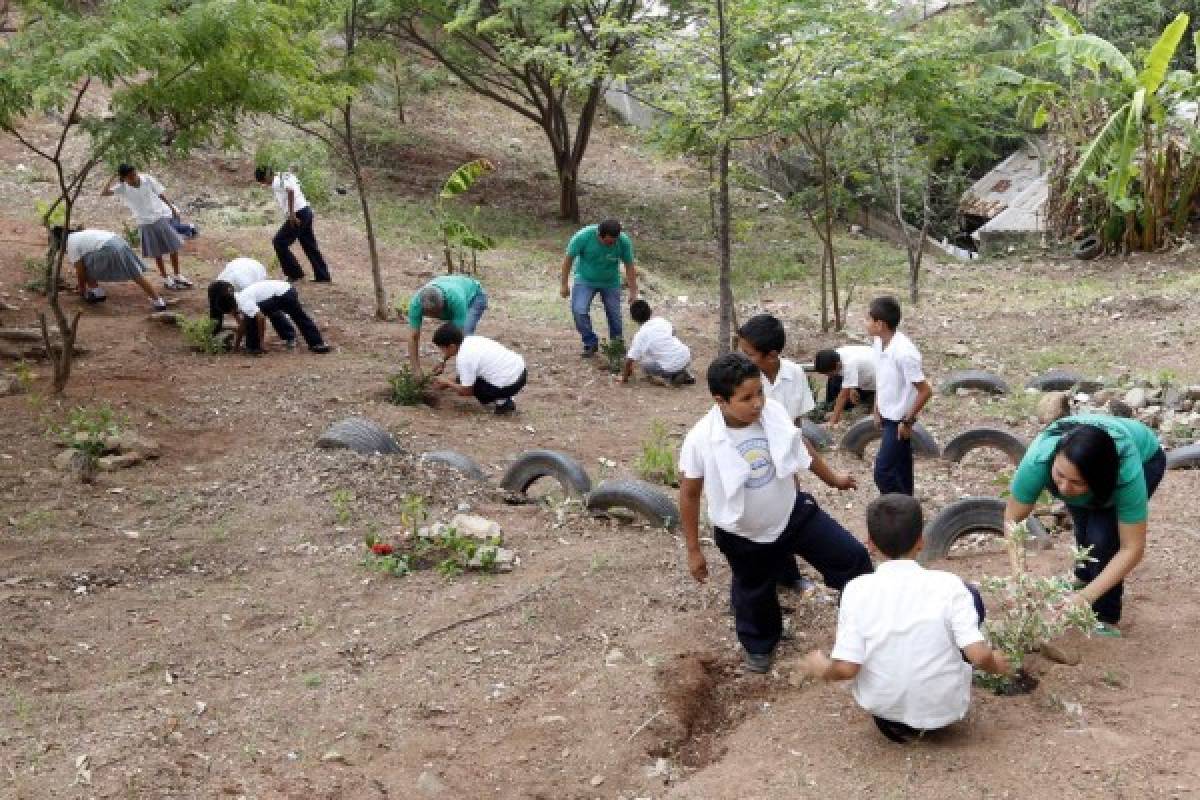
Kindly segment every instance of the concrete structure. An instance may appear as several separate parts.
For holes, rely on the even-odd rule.
[[[1046,230],[1045,207],[1048,195],[1047,177],[1039,154],[1035,146],[1026,146],[1005,159],[964,193],[959,208],[964,220],[964,227],[971,231],[982,255],[991,255],[1006,251],[1010,245],[1022,248],[1039,244]]]

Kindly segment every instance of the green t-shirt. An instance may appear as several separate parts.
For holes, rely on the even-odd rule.
[[[1028,448],[1013,477],[1011,491],[1013,498],[1023,504],[1034,504],[1043,489],[1052,488],[1051,467],[1055,452],[1062,435],[1061,426],[1070,422],[1093,425],[1102,429],[1115,441],[1119,457],[1118,480],[1109,505],[1115,505],[1119,522],[1130,524],[1144,522],[1148,517],[1148,497],[1144,474],[1144,465],[1160,451],[1160,444],[1153,431],[1142,423],[1134,419],[1094,414],[1086,414],[1067,417],[1057,421],[1042,431]],[[1077,497],[1061,498],[1068,504],[1078,506],[1091,506],[1091,492]]]
[[[448,275],[434,278],[422,290],[430,285],[437,288],[443,293],[444,303],[441,319],[454,324],[460,328],[464,328],[466,323],[468,307],[473,299],[483,290],[480,283],[472,278],[461,275]],[[409,325],[415,329],[421,327],[423,320],[423,310],[420,300],[420,290],[412,296],[408,312]]]
[[[567,255],[574,257],[574,274],[576,281],[598,288],[616,288],[620,286],[620,265],[634,263],[634,254],[631,238],[623,231],[612,246],[606,246],[599,240],[598,225],[590,225],[581,229],[571,238],[566,251]]]

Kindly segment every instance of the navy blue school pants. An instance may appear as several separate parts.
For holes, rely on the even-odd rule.
[[[298,240],[312,268],[314,280],[321,282],[330,281],[330,273],[316,240],[314,228],[314,217],[311,207],[306,207],[294,213],[298,221],[295,225],[289,219],[284,221],[272,240],[273,246],[283,272],[289,280],[295,281],[303,277],[303,271],[297,259],[291,252],[290,246]]]
[[[901,439],[898,434],[899,422],[882,419],[882,437],[874,466],[874,481],[881,494],[895,493],[914,496],[914,477],[912,444],[911,439]]]
[[[527,383],[527,370],[523,370],[517,381],[510,385],[503,387],[498,387],[478,377],[472,387],[474,396],[483,406],[514,397]]]
[[[782,616],[776,586],[782,562],[792,561],[794,554],[802,557],[820,573],[825,584],[839,592],[851,579],[874,570],[865,546],[818,506],[810,494],[798,492],[787,526],[775,542],[759,543],[715,527],[715,543],[729,563],[732,573],[731,598],[738,639],[747,652],[755,654],[772,653],[782,636]]]
[[[272,320],[278,314],[287,316],[295,323],[309,348],[323,345],[323,340],[319,329],[300,304],[296,290],[291,287],[286,293],[266,299],[258,304],[260,312]],[[262,346],[259,335],[257,320],[246,316],[244,327],[245,331],[246,347],[249,352],[261,352]]]
[[[1120,546],[1118,521],[1115,508],[1090,508],[1066,504],[1072,518],[1077,544],[1081,547],[1091,546],[1090,555],[1095,561],[1082,564],[1076,567],[1075,576],[1083,584],[1089,583],[1099,575],[1119,550]],[[1103,622],[1114,625],[1120,621],[1122,609],[1123,581],[1097,599],[1092,606],[1098,618]],[[1166,457],[1161,448],[1151,459],[1143,464],[1144,476],[1148,497],[1153,495],[1163,477],[1166,467]]]

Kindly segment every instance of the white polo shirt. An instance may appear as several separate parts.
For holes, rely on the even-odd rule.
[[[525,368],[525,362],[520,355],[491,339],[476,334],[465,337],[455,358],[456,371],[461,385],[472,386],[478,378],[498,388],[508,387],[517,382]]]
[[[271,188],[277,203],[285,215],[289,213],[287,193],[289,189],[294,193],[292,210],[298,212],[309,205],[297,179],[292,173],[285,172],[276,174],[271,184]]]
[[[267,279],[267,273],[265,267],[257,260],[246,257],[239,257],[230,261],[215,280],[231,283],[235,291],[240,291],[253,284]]]
[[[876,387],[876,357],[873,347],[865,345],[847,345],[836,349],[841,361],[842,371],[842,387],[874,391]]]
[[[164,217],[170,217],[173,213],[160,196],[166,191],[161,183],[151,175],[139,173],[140,182],[138,187],[130,186],[122,181],[117,183],[112,190],[113,194],[119,196],[126,204],[138,225],[146,225],[151,224]]]
[[[775,400],[785,407],[792,421],[814,409],[816,404],[804,370],[800,365],[788,359],[781,358],[779,371],[773,384],[764,372],[761,377],[764,396]]]
[[[626,355],[634,361],[656,365],[666,372],[677,372],[687,367],[691,360],[691,354],[689,348],[673,335],[671,323],[662,317],[653,317],[638,328]]]
[[[882,418],[893,421],[900,421],[911,412],[917,396],[917,390],[913,384],[925,380],[921,354],[906,335],[897,330],[885,349],[877,336],[874,342],[874,352],[876,360],[876,404]]]
[[[969,708],[973,667],[963,659],[960,649],[983,640],[972,598],[960,577],[947,572],[925,569],[913,560],[891,560],[879,564],[874,573],[855,578],[846,585],[841,598],[836,639],[830,658],[862,665],[853,683],[854,698],[868,713],[920,729],[936,729],[962,719]]]
[[[235,293],[235,300],[240,312],[247,317],[251,318],[255,317],[260,313],[259,304],[271,298],[283,295],[293,287],[285,281],[277,280],[264,280],[250,285],[246,288]]]
[[[95,229],[88,229],[68,234],[65,257],[69,263],[73,265],[80,261],[84,256],[94,253],[118,235],[113,232]]]

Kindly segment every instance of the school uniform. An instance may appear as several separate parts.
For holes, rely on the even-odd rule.
[[[235,294],[236,305],[243,316],[247,351],[251,353],[262,352],[262,343],[259,336],[257,317],[260,312],[268,317],[277,312],[287,315],[296,326],[310,349],[322,348],[324,344],[320,331],[301,305],[296,290],[285,281],[265,280],[253,284]]]
[[[139,173],[139,186],[132,186],[122,181],[112,187],[112,193],[124,201],[138,226],[142,257],[156,258],[182,250],[183,242],[171,224],[172,210],[162,199],[165,189],[157,179],[145,173]]]
[[[782,636],[782,617],[776,587],[780,564],[798,554],[819,571],[827,586],[840,590],[853,578],[872,571],[866,548],[795,485],[794,474],[808,469],[812,461],[799,430],[794,426],[787,410],[775,400],[766,400],[759,422],[743,428],[730,428],[716,405],[686,435],[679,458],[681,474],[690,479],[703,479],[707,511],[714,528],[714,540],[732,568],[731,597],[738,639],[749,654],[770,654]]]
[[[791,420],[795,420],[813,410],[816,404],[804,370],[798,363],[781,357],[779,369],[773,382],[764,374],[760,377],[765,397],[779,402],[786,410]]]
[[[82,261],[87,279],[96,282],[132,281],[146,273],[146,267],[123,237],[108,231],[93,229],[86,229],[69,233],[67,237],[65,258],[73,266]]]
[[[291,282],[304,278],[303,271],[298,261],[290,250],[290,246],[298,240],[312,267],[314,282],[329,282],[331,278],[328,267],[320,250],[315,236],[313,212],[295,176],[286,172],[275,175],[270,187],[277,203],[285,216],[284,222],[273,238],[272,243],[283,273]],[[293,194],[292,209],[299,223],[294,225],[289,218],[288,193],[289,189]]]
[[[626,354],[627,358],[637,362],[645,373],[674,383],[686,382],[690,375],[686,372],[691,360],[690,349],[675,336],[670,322],[662,317],[652,317],[639,327]]]
[[[913,456],[911,439],[901,439],[898,434],[899,425],[911,412],[918,397],[915,384],[925,380],[920,352],[905,334],[896,331],[885,348],[878,337],[873,341],[876,364],[876,403],[882,422],[882,437],[874,467],[874,481],[881,494],[898,493],[912,496],[914,492]]]
[[[218,283],[223,282],[232,286],[235,293],[243,290],[254,284],[268,279],[266,268],[257,260],[246,257],[239,257],[230,261],[209,287],[210,316],[216,323],[216,331],[221,329],[224,315],[218,305],[219,293],[216,288]],[[296,331],[286,314],[279,310],[265,312],[274,329],[281,340],[290,343],[295,341]]]
[[[876,370],[874,347],[863,345],[849,345],[837,348],[841,369],[840,374],[828,375],[825,400],[832,407],[841,389],[854,389],[859,392],[859,404],[870,408],[874,405],[876,382],[875,376]],[[847,402],[845,406],[847,410],[856,406],[854,402]]]
[[[489,338],[473,335],[464,338],[455,357],[455,365],[460,385],[472,387],[474,397],[483,405],[511,406],[511,400],[526,384],[527,372],[524,360],[520,355]]]

